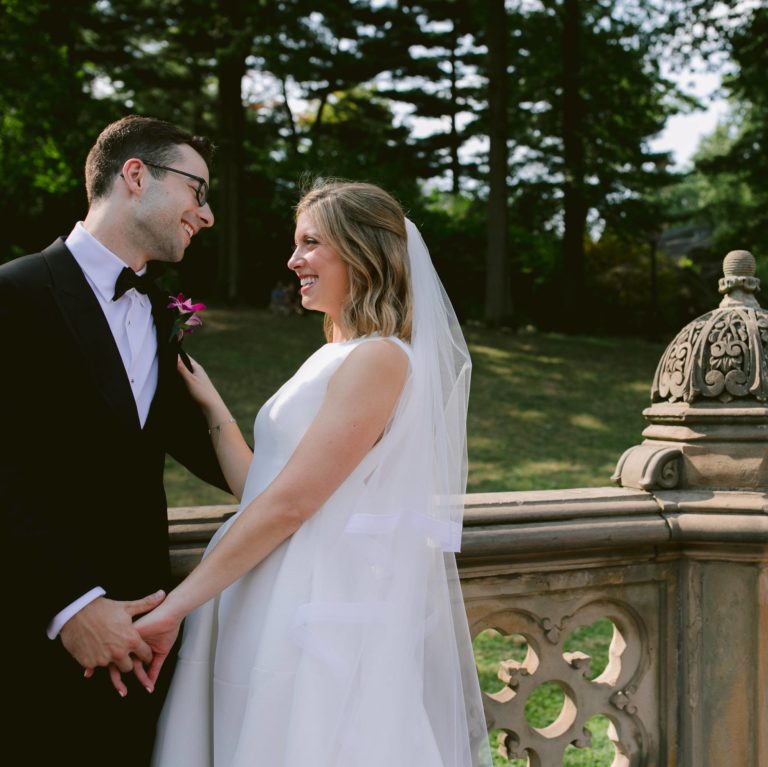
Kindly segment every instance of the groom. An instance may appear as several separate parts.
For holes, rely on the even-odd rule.
[[[166,451],[204,479],[225,488],[205,422],[175,370],[179,347],[172,331],[174,317],[166,296],[145,274],[147,261],[180,262],[192,238],[215,221],[207,200],[211,143],[169,123],[132,115],[106,127],[88,154],[85,171],[89,210],[68,236],[40,252],[0,266],[0,406],[3,412],[0,445],[0,505],[4,527],[5,647],[3,667],[6,707],[2,754],[7,764],[64,764],[141,767],[148,763],[161,694],[143,689],[131,672],[135,661],[149,662],[152,652],[133,628],[132,619],[160,604],[170,576],[163,471]],[[122,699],[111,685],[105,666],[121,668],[128,693]],[[92,678],[84,678],[84,668],[97,668]]]

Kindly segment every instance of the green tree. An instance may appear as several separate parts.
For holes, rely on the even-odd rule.
[[[89,26],[95,13],[95,3],[80,0],[64,5],[47,0],[1,0],[0,5],[0,171],[3,181],[0,191],[0,205],[5,213],[0,238],[0,261],[46,246],[55,236],[67,233],[74,220],[84,215],[86,207],[82,178],[82,169],[87,151],[97,132],[115,113],[109,106],[93,100],[94,79],[89,63],[92,52],[83,30]]]
[[[738,248],[750,249],[758,256],[758,267],[764,280],[768,280],[768,260],[759,258],[768,248],[768,101],[764,86],[764,74],[768,61],[768,8],[763,4],[748,4],[731,1],[717,4],[709,0],[703,0],[687,11],[686,24],[680,27],[678,47],[688,54],[697,53],[713,66],[725,71],[722,88],[729,97],[729,111],[713,132],[702,140],[694,157],[694,170],[665,192],[665,207],[677,221],[709,228],[711,235],[709,246],[698,254],[696,267],[710,283],[719,274],[721,259],[727,251]],[[710,304],[713,297],[708,291],[707,300]]]
[[[310,12],[297,0],[238,2],[234,0],[157,0],[112,0],[104,5],[96,34],[102,51],[97,65],[114,87],[114,98],[135,109],[174,120],[213,136],[219,148],[215,171],[214,200],[218,222],[214,231],[218,244],[218,291],[232,302],[248,293],[244,285],[257,263],[246,255],[248,241],[272,239],[264,230],[272,221],[269,211],[296,190],[296,178],[306,171],[327,174],[340,158],[336,138],[344,109],[337,111],[334,125],[328,122],[341,93],[349,93],[395,61],[399,52],[389,39],[394,10],[363,2],[316,2]],[[352,117],[348,98],[345,112],[354,120],[367,109],[364,125],[372,129],[368,143],[382,137],[393,121],[389,112],[357,97],[358,114]],[[255,99],[243,89],[257,81],[264,91],[273,88],[272,98]],[[259,226],[248,213],[254,209],[264,222]],[[290,214],[278,218],[290,226]],[[374,128],[375,117],[384,122]]]
[[[489,180],[486,267],[485,318],[490,325],[497,325],[509,321],[511,317],[510,268],[507,250],[508,231],[507,198],[508,151],[507,66],[507,48],[508,44],[507,17],[504,0],[488,0],[488,21],[486,37],[489,51],[488,62],[488,116],[490,147],[489,156]]]
[[[413,168],[420,178],[431,181],[447,179],[451,195],[460,194],[466,185],[465,180],[478,174],[461,153],[468,141],[477,135],[478,111],[484,108],[487,97],[484,85],[479,82],[478,69],[486,59],[486,51],[481,42],[487,11],[484,6],[464,0],[406,0],[398,4],[401,15],[393,32],[401,42],[401,47],[408,52],[377,86],[378,91],[410,111],[410,116],[431,123],[432,131],[426,132],[422,129],[410,138],[418,151],[419,163]]]
[[[744,247],[758,253],[768,253],[768,95],[765,88],[765,73],[768,66],[768,6],[755,6],[750,16],[732,28],[727,36],[736,70],[723,82],[731,95],[731,111],[727,120],[701,148],[696,159],[696,168],[708,179],[707,194],[712,203],[707,211],[714,228],[715,246],[721,251]]]
[[[552,225],[561,231],[562,241],[559,296],[548,316],[557,326],[574,330],[583,316],[585,275],[589,267],[585,262],[585,246],[591,227],[601,220],[621,221],[620,209],[640,205],[647,189],[657,187],[666,158],[649,151],[648,140],[661,130],[671,109],[672,84],[661,75],[654,35],[662,21],[652,9],[637,1],[617,4],[596,0],[547,0],[540,9],[530,12],[516,33],[518,105],[513,118],[526,126],[514,171],[520,185],[533,184],[554,206]]]
[[[174,121],[194,131],[213,136],[218,148],[215,170],[214,198],[217,220],[215,239],[218,245],[218,292],[232,302],[238,297],[244,233],[244,149],[246,142],[245,116],[241,84],[247,68],[246,59],[253,52],[255,29],[263,29],[268,21],[265,2],[240,3],[235,0],[156,0],[111,0],[100,5],[101,12],[92,34],[99,44],[99,57],[94,63],[113,88],[112,99],[121,103],[124,108]]]

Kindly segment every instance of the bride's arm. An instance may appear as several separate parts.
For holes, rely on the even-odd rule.
[[[349,475],[379,439],[393,411],[406,377],[408,361],[405,351],[384,339],[363,344],[351,352],[331,379],[321,408],[285,467],[270,485],[246,507],[210,553],[180,585],[172,591],[158,608],[137,622],[136,626],[156,654],[148,674],[154,681],[175,637],[180,623],[187,614],[216,595],[259,563],[318,510]]]
[[[190,359],[193,369],[191,373],[179,358],[177,362],[177,369],[188,388],[192,397],[198,402],[208,423],[213,444],[221,469],[232,493],[240,501],[253,454],[242,436],[241,432],[224,401],[200,364]]]

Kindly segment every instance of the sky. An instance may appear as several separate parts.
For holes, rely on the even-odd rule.
[[[704,100],[707,104],[706,109],[687,115],[679,115],[669,119],[666,128],[658,138],[650,143],[653,150],[668,150],[673,152],[679,170],[688,164],[702,137],[712,132],[719,120],[727,112],[727,102],[717,94],[721,81],[721,74],[728,69],[727,53],[722,50],[719,63],[714,66],[721,71],[706,73],[703,61],[698,61],[691,64],[691,69],[678,74],[672,73],[662,65],[662,73],[682,84],[686,89]],[[729,24],[734,25],[742,24],[749,14],[762,6],[767,0],[740,0],[736,3],[722,3],[712,11],[712,16],[722,20],[726,15],[731,17]],[[714,62],[714,57],[710,54],[710,67]]]
[[[720,75],[716,73],[706,73],[686,72],[676,77],[684,83],[686,90],[705,100],[706,109],[687,114],[676,115],[670,118],[660,136],[651,142],[651,149],[658,151],[672,151],[676,168],[681,169],[688,165],[702,137],[712,132],[727,109],[727,103],[716,92],[720,84]]]

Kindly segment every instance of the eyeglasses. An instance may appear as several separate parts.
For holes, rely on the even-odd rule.
[[[145,165],[159,169],[176,173],[192,179],[199,183],[195,192],[196,199],[199,207],[203,207],[207,202],[209,190],[208,182],[204,178],[191,174],[187,172],[170,167],[156,164],[143,160]]]

